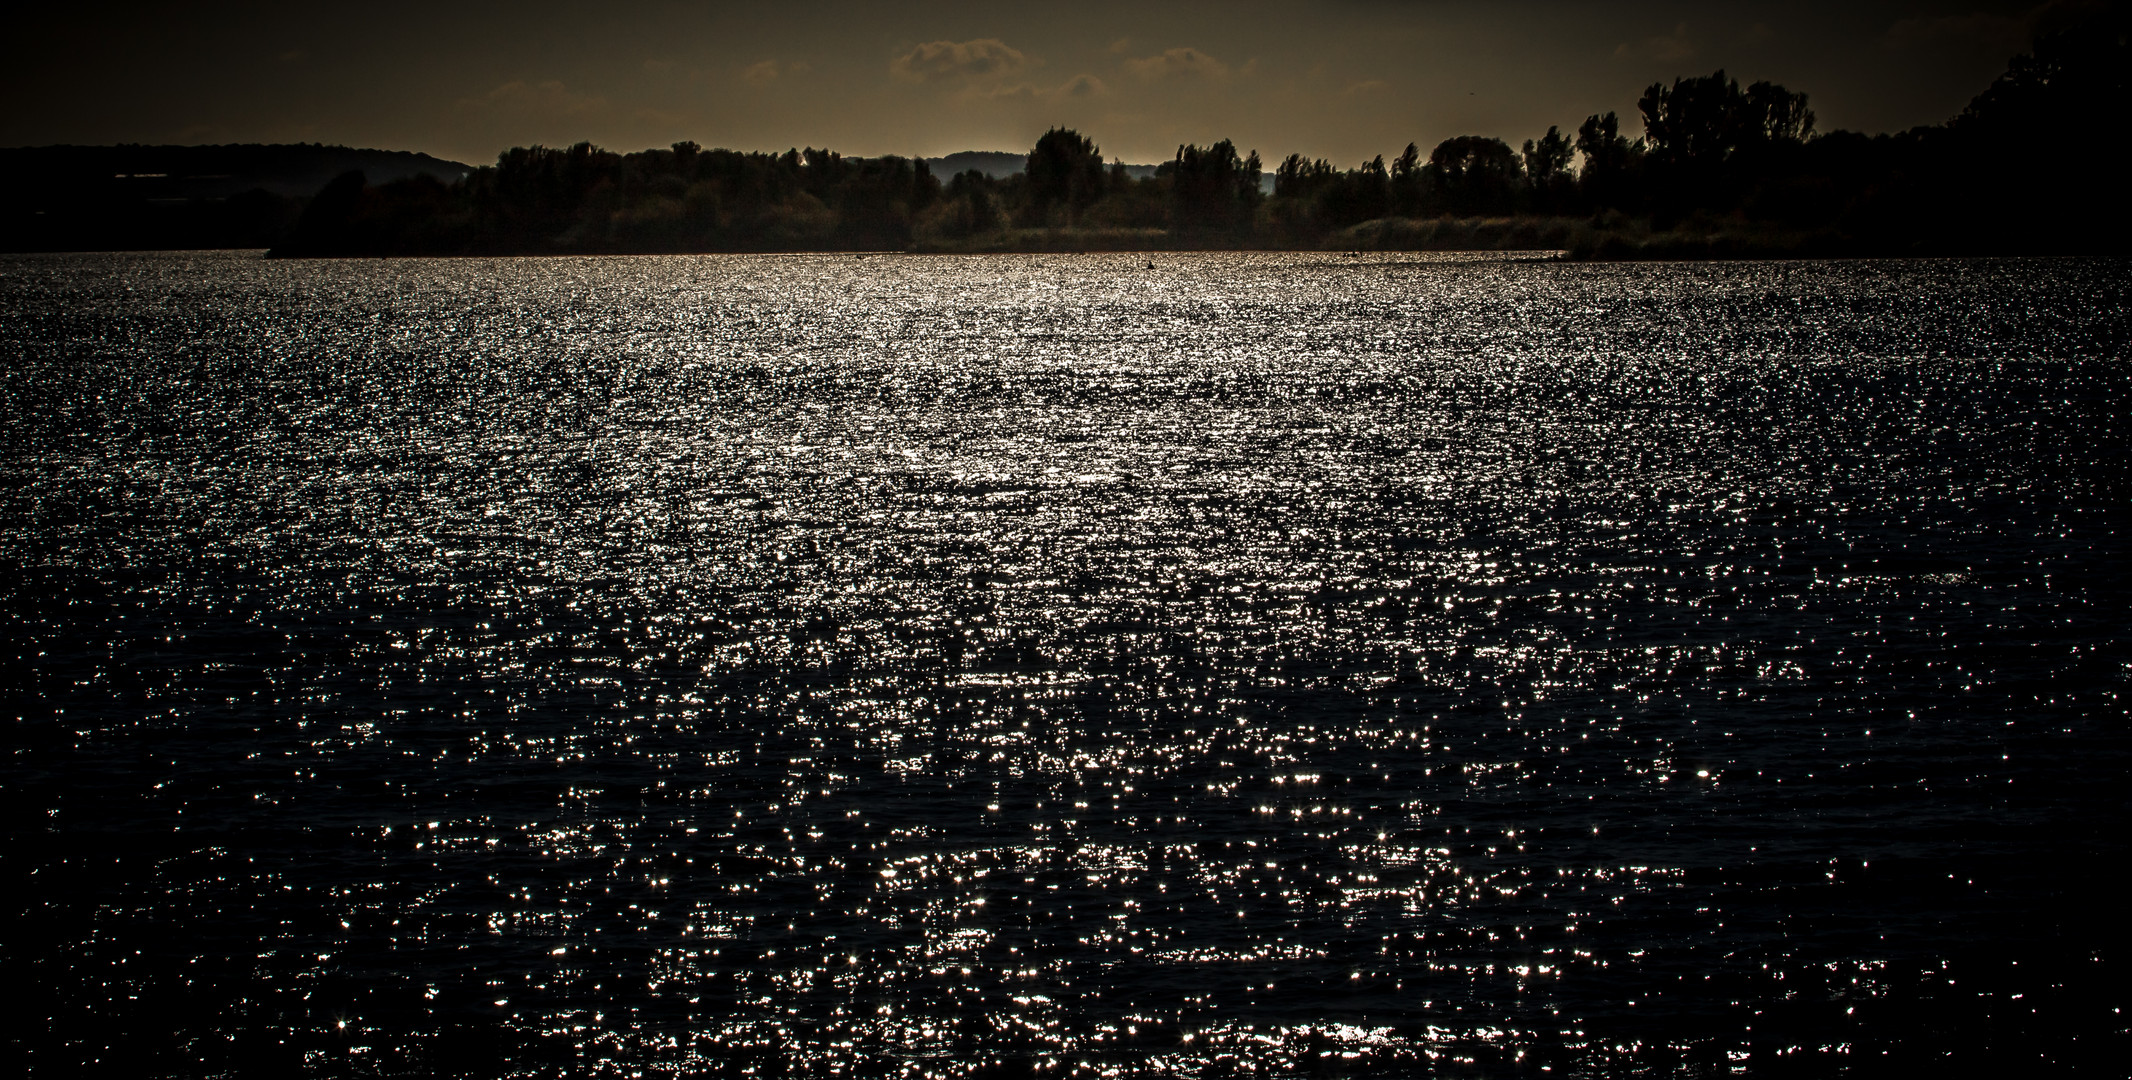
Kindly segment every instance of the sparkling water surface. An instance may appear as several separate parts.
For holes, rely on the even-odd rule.
[[[2131,774],[2127,260],[1568,265],[1534,258],[1286,255],[654,258],[286,262],[221,253],[0,257],[0,610],[7,646],[4,976],[18,991],[5,1042],[31,1075],[995,1076],[1826,1075],[1973,1065],[2119,1076],[2130,1053],[2122,874]]]

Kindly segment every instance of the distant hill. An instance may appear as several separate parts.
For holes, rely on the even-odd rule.
[[[934,176],[944,181],[964,172],[976,170],[994,179],[1002,179],[1025,171],[1027,152],[977,151],[964,151],[938,158],[924,159]],[[1127,173],[1136,179],[1145,179],[1154,176],[1159,166],[1127,164]]]
[[[143,145],[0,148],[0,251],[267,247],[276,241],[311,195],[340,173],[360,169],[373,184],[426,174],[451,183],[472,170],[470,166],[417,153],[307,144],[237,144],[200,146]]]
[[[944,182],[956,175],[974,170],[994,179],[1002,179],[1024,171],[1027,153],[992,151],[964,151],[937,158],[924,159],[932,174]]]

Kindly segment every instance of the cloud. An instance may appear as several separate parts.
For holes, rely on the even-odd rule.
[[[1141,78],[1149,81],[1190,79],[1210,81],[1225,80],[1232,70],[1220,60],[1195,48],[1187,47],[1175,47],[1153,56],[1125,60],[1126,68]]]
[[[1641,57],[1667,62],[1674,62],[1690,59],[1698,53],[1700,47],[1689,37],[1687,24],[1683,22],[1676,25],[1672,33],[1648,38],[1638,45],[1623,43],[1615,50],[1616,57]]]
[[[772,57],[744,67],[738,73],[739,79],[755,87],[768,87],[784,79],[806,73],[812,69],[812,65],[804,61],[780,61]]]
[[[457,105],[462,111],[507,113],[521,115],[553,117],[583,117],[605,112],[607,104],[606,98],[572,92],[561,81],[549,80],[536,83],[514,80],[498,86],[482,97],[458,99]]]
[[[1033,62],[1025,54],[997,39],[987,38],[962,42],[936,41],[921,44],[891,62],[890,69],[895,76],[914,82],[991,79],[1006,77],[1027,68]]]
[[[1369,79],[1350,84],[1341,92],[1346,96],[1360,96],[1374,94],[1390,90],[1390,84],[1384,80],[1376,79]]]
[[[1070,98],[1101,96],[1109,92],[1107,85],[1100,78],[1087,74],[1079,74],[1054,91],[1055,96]]]
[[[993,99],[1020,99],[1025,101],[1050,104],[1107,96],[1110,92],[1108,85],[1095,76],[1083,73],[1077,75],[1063,84],[1049,87],[1023,84],[1001,87],[978,95]]]

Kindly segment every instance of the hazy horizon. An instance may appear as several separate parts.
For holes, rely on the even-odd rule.
[[[1730,5],[1529,3],[1508,9],[1467,3],[1345,0],[1298,4],[1087,4],[1070,11],[1010,11],[969,3],[912,4],[885,11],[840,0],[763,11],[665,5],[590,12],[553,5],[370,6],[359,21],[333,12],[239,3],[199,14],[130,4],[84,4],[37,15],[13,41],[1,85],[15,106],[0,123],[0,145],[311,142],[415,151],[479,166],[510,146],[590,141],[622,152],[686,141],[747,151],[816,145],[859,156],[1021,151],[1050,126],[1072,126],[1095,138],[1106,156],[1144,164],[1168,159],[1178,144],[1228,138],[1273,158],[1293,151],[1346,164],[1467,133],[1518,141],[1610,109],[1633,119],[1637,94],[1649,83],[1723,68],[1744,81],[1768,79],[1809,94],[1823,130],[1897,131],[1950,118],[2027,46],[2034,27],[2069,5],[1890,2]]]

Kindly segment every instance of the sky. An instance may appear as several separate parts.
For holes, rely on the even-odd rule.
[[[1822,130],[1896,131],[1953,116],[2067,3],[1914,2],[1656,3],[1424,0],[1233,0],[1221,3],[1095,0],[1039,5],[791,0],[773,3],[404,3],[115,4],[81,0],[14,16],[0,55],[0,145],[147,143],[312,142],[424,152],[481,165],[512,145],[594,143],[623,152],[685,141],[751,151],[826,146],[847,154],[943,155],[960,150],[1026,150],[1049,126],[1074,126],[1110,156],[1134,163],[1167,160],[1180,143],[1229,139],[1274,161],[1293,151],[1346,166],[1465,133],[1521,141],[1613,109],[1636,134],[1635,101],[1650,82],[1715,71],[1808,93]]]

